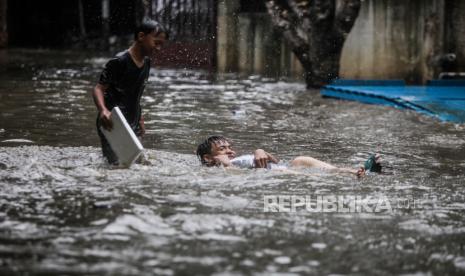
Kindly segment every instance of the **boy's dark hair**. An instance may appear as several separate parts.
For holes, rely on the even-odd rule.
[[[196,154],[203,166],[204,165],[208,165],[207,161],[202,157],[206,154],[211,154],[212,143],[213,144],[220,142],[230,142],[225,137],[221,136],[210,136],[199,145],[198,145],[197,149]]]
[[[166,39],[168,39],[168,31],[158,22],[154,20],[150,19],[143,19],[141,23],[136,26],[134,34],[134,40],[138,40],[138,35],[141,31],[145,34],[147,34],[153,31],[155,31],[155,35],[157,35],[161,33],[163,33],[166,35]]]

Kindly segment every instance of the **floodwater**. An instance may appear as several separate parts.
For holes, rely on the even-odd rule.
[[[143,142],[152,165],[135,165],[128,170],[108,168],[103,162],[94,125],[96,116],[90,93],[108,56],[50,51],[9,50],[0,53],[0,275],[251,275],[342,275],[452,275],[465,273],[465,190],[464,186],[465,154],[464,126],[441,122],[409,111],[320,98],[317,91],[306,91],[303,84],[266,79],[258,76],[216,75],[200,71],[153,69],[142,102],[148,132]],[[357,167],[375,150],[382,154],[387,174],[369,175],[363,179],[313,170],[300,170],[295,174],[263,170],[229,170],[201,167],[193,153],[197,144],[209,134],[221,134],[231,137],[238,153],[247,153],[256,148],[262,148],[287,161],[298,155],[309,155],[340,166]],[[328,201],[318,210],[295,204],[295,213],[287,210],[292,199],[308,196],[305,200],[316,202],[318,195]],[[282,212],[264,212],[276,210],[276,205],[268,205],[280,195]],[[345,205],[336,205],[333,197],[344,198]]]

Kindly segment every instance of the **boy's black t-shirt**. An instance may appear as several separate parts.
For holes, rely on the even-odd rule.
[[[146,82],[148,78],[150,69],[150,59],[145,56],[143,66],[140,68],[135,64],[127,50],[118,54],[113,58],[107,62],[100,77],[99,83],[108,86],[104,96],[106,107],[111,111],[116,105],[120,108],[126,119],[133,129],[135,130],[139,128],[139,122],[141,115],[140,99],[144,90]]]

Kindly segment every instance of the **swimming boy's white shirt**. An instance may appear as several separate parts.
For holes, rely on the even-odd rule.
[[[248,154],[244,155],[242,155],[235,158],[231,160],[231,164],[234,166],[241,168],[247,169],[251,169],[255,168],[254,155]],[[269,162],[267,165],[267,169],[283,169],[288,167],[283,164],[276,164]]]

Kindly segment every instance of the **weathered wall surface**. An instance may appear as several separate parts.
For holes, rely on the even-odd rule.
[[[6,47],[8,43],[7,21],[7,0],[0,0],[0,48]]]
[[[465,1],[446,0],[446,8],[445,15],[447,19],[445,35],[446,46],[445,47],[447,52],[454,53],[456,54],[457,60],[456,64],[450,66],[450,70],[465,72]]]
[[[239,1],[231,0],[221,0],[218,6],[218,17],[217,64],[219,72],[238,72],[248,74],[259,74],[274,77],[287,76],[285,77],[301,78],[302,69],[299,63],[287,45],[281,38],[279,34],[273,29],[271,21],[266,13],[254,13],[240,12],[240,5]]]
[[[430,0],[416,1],[392,0],[388,1],[366,0],[362,4],[359,16],[345,43],[341,58],[340,77],[351,79],[403,79],[411,83],[424,83],[430,79],[437,78],[441,71],[465,71],[465,1],[445,0]],[[224,0],[219,3],[218,36],[218,67],[221,72],[237,71],[251,74],[255,73],[273,76],[288,76],[301,77],[302,68],[287,45],[274,31],[266,13],[238,13],[240,3],[236,0]],[[456,58],[455,62],[444,63],[443,56],[449,53],[455,54]]]
[[[262,13],[258,14],[246,13],[241,13],[238,17],[238,67],[239,71],[248,74],[261,74],[267,76],[277,77],[282,76],[288,76],[299,77],[302,71],[300,65],[287,45],[281,38],[279,34],[271,27],[271,22],[267,14]]]
[[[347,39],[342,53],[340,73],[341,77],[353,79],[404,79],[409,82],[416,83],[423,83],[430,79],[437,78],[438,74],[445,69],[441,58],[452,50],[458,50],[456,63],[464,63],[463,54],[464,39],[465,1],[453,1],[456,6],[453,14],[445,14],[447,0],[404,1],[400,0],[384,1],[371,0],[363,2],[358,19]],[[448,27],[449,22],[454,22],[455,29],[450,39],[455,41],[457,45],[462,45],[454,49],[448,49],[449,42],[447,41],[445,33],[451,31]]]
[[[218,3],[217,35],[217,67],[220,72],[224,72],[237,71],[238,66],[237,31],[237,15],[239,8],[239,2],[235,1],[219,0]]]
[[[454,26],[456,30],[455,35],[456,39],[455,40],[456,46],[455,51],[457,54],[457,61],[458,66],[457,70],[465,73],[465,1],[457,1],[456,6],[457,4],[457,10],[455,10],[456,15],[457,14]]]

